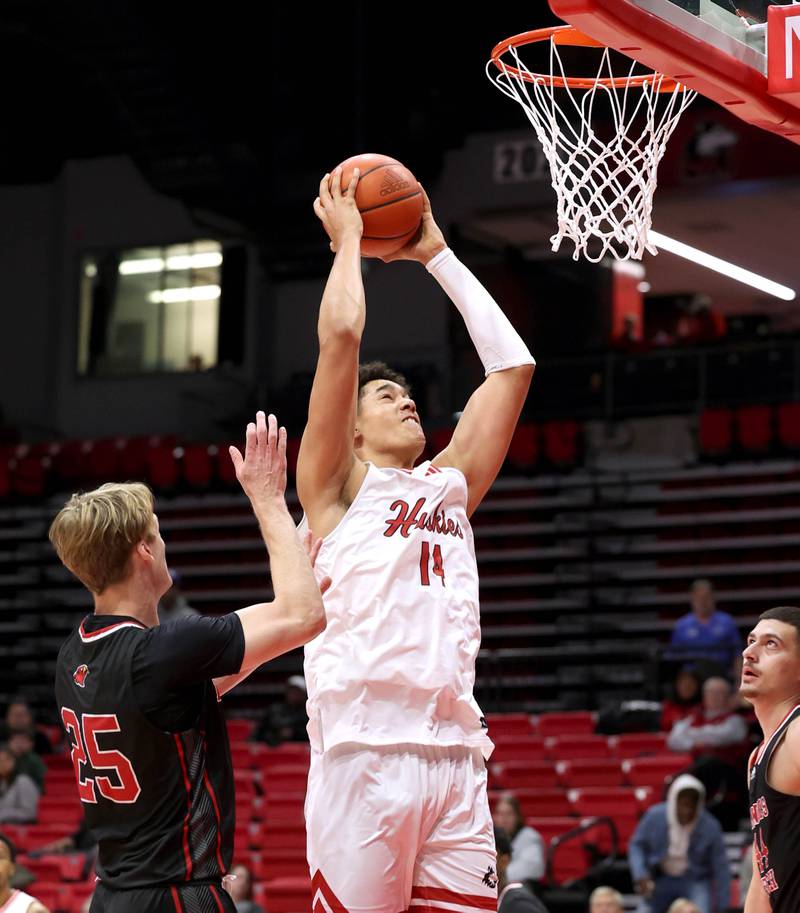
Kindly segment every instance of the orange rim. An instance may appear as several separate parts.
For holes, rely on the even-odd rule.
[[[558,77],[548,74],[539,74],[521,70],[502,61],[502,56],[512,48],[520,48],[527,45],[552,39],[555,44],[567,46],[605,48],[606,46],[569,25],[562,25],[543,28],[518,34],[500,42],[493,48],[490,59],[500,71],[532,83],[542,80],[557,88],[591,89],[597,86],[618,89],[630,87],[641,87],[661,78],[658,92],[673,92],[684,87],[679,82],[655,72],[648,74],[626,77]]]

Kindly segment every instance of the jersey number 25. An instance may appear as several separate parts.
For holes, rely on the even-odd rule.
[[[97,791],[104,798],[118,804],[131,804],[136,802],[141,792],[141,788],[130,761],[124,754],[115,750],[100,750],[97,741],[98,734],[121,732],[116,714],[83,714],[80,720],[73,709],[64,707],[61,712],[63,723],[72,743],[71,754],[81,801],[93,804],[97,803]],[[82,777],[81,764],[91,766],[94,771],[105,770],[115,772],[118,782],[116,786],[108,776]]]

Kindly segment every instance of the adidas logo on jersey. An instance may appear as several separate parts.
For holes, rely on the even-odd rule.
[[[384,173],[384,177],[379,192],[381,196],[386,196],[410,187],[410,182],[405,179],[397,172],[388,167]]]

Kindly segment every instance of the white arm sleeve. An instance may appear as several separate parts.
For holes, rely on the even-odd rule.
[[[496,302],[469,269],[460,262],[450,248],[446,248],[428,262],[426,269],[434,276],[461,314],[484,367],[486,375],[527,364],[535,365],[535,361],[526,345]]]

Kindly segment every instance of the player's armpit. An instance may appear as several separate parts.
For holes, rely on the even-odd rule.
[[[472,395],[457,425],[450,443],[432,462],[438,466],[453,466],[464,472],[469,488],[468,514],[472,514],[494,481],[503,463],[529,389],[535,366],[528,364],[489,374],[481,385]]]

